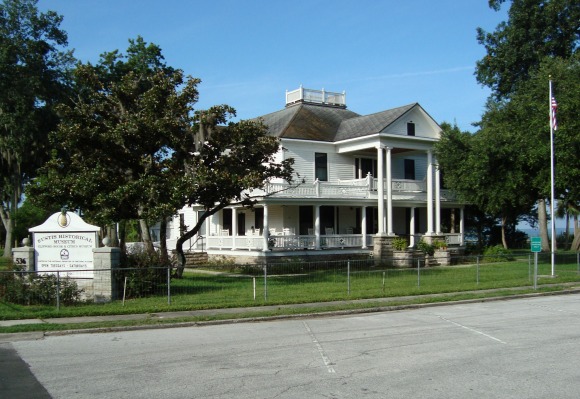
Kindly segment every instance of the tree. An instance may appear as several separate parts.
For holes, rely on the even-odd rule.
[[[207,218],[229,205],[240,204],[246,207],[252,207],[256,199],[253,195],[253,191],[262,189],[270,179],[277,178],[292,182],[293,178],[293,159],[286,159],[277,163],[273,157],[280,149],[279,139],[268,135],[268,128],[260,121],[242,121],[223,125],[234,112],[232,108],[225,106],[219,106],[196,114],[196,124],[195,128],[197,148],[192,157],[185,156],[185,178],[181,180],[181,184],[177,193],[185,198],[185,205],[202,205],[205,210],[195,225],[177,240],[176,250],[180,264],[176,274],[180,277],[186,262],[182,247],[183,243],[197,234],[203,223]]]
[[[505,122],[505,115],[495,103],[489,101],[487,117],[481,124],[481,129],[475,134],[460,131],[456,126],[452,126],[447,123],[442,124],[443,131],[441,139],[435,146],[436,156],[447,186],[455,191],[463,201],[472,204],[485,213],[501,219],[502,242],[505,248],[509,248],[505,230],[510,226],[515,225],[521,216],[528,213],[533,205],[534,198],[524,194],[527,177],[526,172],[517,164],[522,160],[516,155],[519,150],[503,132],[500,128]]]
[[[486,54],[476,65],[476,75],[478,82],[491,88],[495,97],[500,98],[508,97],[518,89],[521,83],[529,79],[531,74],[536,71],[545,57],[553,57],[568,58],[579,51],[578,43],[580,36],[580,3],[576,0],[512,0],[508,14],[508,21],[501,22],[491,34],[481,28],[477,29],[477,41],[486,48]],[[489,0],[490,7],[497,11],[506,0]]]
[[[566,63],[576,58],[580,50],[580,2],[573,0],[514,0],[510,2],[507,22],[501,22],[493,33],[488,33],[479,28],[477,38],[479,43],[485,46],[487,54],[477,62],[476,76],[478,81],[492,89],[492,97],[501,107],[487,110],[483,120],[496,118],[498,112],[507,116],[504,120],[506,124],[502,129],[516,147],[521,148],[523,152],[510,152],[528,159],[527,163],[518,162],[530,176],[526,195],[537,194],[537,208],[543,248],[548,248],[547,223],[545,204],[549,189],[549,154],[548,97],[547,92],[549,71],[541,70],[543,65],[560,62]],[[559,167],[558,185],[560,194],[573,189],[572,175],[577,177],[578,165],[572,165],[567,174],[562,172],[565,168]],[[571,137],[560,138],[560,142],[571,141],[557,152],[564,154],[577,148],[577,136],[573,133]],[[565,106],[576,115],[580,112],[577,93]],[[490,7],[498,10],[506,0],[489,0]],[[535,81],[540,92],[531,88],[529,81]],[[559,155],[560,161],[568,159]],[[560,88],[566,87],[560,80]],[[578,156],[571,153],[572,160]],[[528,146],[521,146],[524,141]]]
[[[55,104],[60,101],[67,90],[67,72],[73,61],[72,53],[63,50],[67,43],[67,35],[60,27],[62,17],[51,11],[40,13],[37,8],[35,0],[5,0],[0,6],[0,196],[1,201],[0,216],[6,231],[6,240],[4,248],[4,257],[11,257],[15,213],[21,198],[24,186],[35,176],[36,170],[47,158],[47,142],[48,132],[56,126]]]
[[[79,64],[74,71],[74,85],[75,95],[70,104],[63,104],[58,107],[62,120],[50,140],[54,148],[53,158],[41,169],[42,175],[27,191],[36,202],[52,201],[82,211],[84,215],[102,226],[127,219],[141,219],[141,232],[146,238],[149,230],[145,221],[157,220],[172,215],[180,204],[171,201],[176,197],[171,195],[177,171],[174,166],[173,153],[182,153],[191,141],[191,112],[198,97],[197,86],[199,80],[184,76],[183,72],[166,66],[158,46],[145,43],[141,37],[131,40],[126,55],[115,51],[103,54],[97,65]],[[152,251],[151,238],[144,240]]]

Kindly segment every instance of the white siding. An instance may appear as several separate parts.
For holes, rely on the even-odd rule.
[[[306,182],[311,182],[315,181],[314,162],[315,153],[326,153],[328,162],[328,176],[329,182],[335,182],[339,179],[350,179],[354,178],[354,159],[351,155],[337,154],[334,145],[330,144],[313,142],[293,141],[285,141],[283,144],[287,150],[285,154],[286,159],[290,158],[294,158],[294,171],[299,174],[300,179],[304,178]]]
[[[415,108],[390,126],[385,131],[386,133],[407,136],[407,123],[412,121],[415,125],[415,136],[418,137],[439,138],[439,129],[432,119],[419,108]]]

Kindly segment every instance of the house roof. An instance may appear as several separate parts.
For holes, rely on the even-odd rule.
[[[340,126],[335,137],[335,141],[361,137],[378,133],[382,131],[414,107],[418,105],[417,103],[407,105],[364,116],[361,116],[344,121]]]
[[[261,118],[268,127],[270,134],[280,138],[289,138],[322,141],[334,141],[337,133],[342,122],[360,116],[359,114],[343,108],[304,103],[300,103],[276,112],[262,116]]]
[[[415,103],[369,115],[363,116],[344,108],[304,103],[299,103],[288,107],[282,110],[259,117],[268,127],[271,135],[281,138],[288,138],[332,142],[376,134],[382,131],[414,107],[419,105]]]

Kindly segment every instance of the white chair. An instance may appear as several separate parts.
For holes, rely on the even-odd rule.
[[[314,229],[312,228],[308,228],[308,235],[315,235]]]
[[[334,228],[325,228],[325,234],[328,235],[334,235]]]
[[[221,235],[224,236],[229,236],[229,229],[222,229],[221,231]]]
[[[348,227],[347,229],[346,227],[346,234],[353,234],[353,229],[352,227]]]

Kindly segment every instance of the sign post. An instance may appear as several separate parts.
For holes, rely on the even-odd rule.
[[[531,250],[534,254],[534,289],[537,289],[538,266],[538,253],[541,252],[541,237],[531,237]]]

